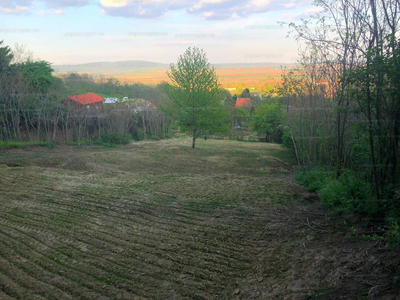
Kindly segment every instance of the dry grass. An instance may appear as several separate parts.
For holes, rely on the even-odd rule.
[[[356,276],[363,274],[364,268],[375,268],[376,273],[387,281],[391,275],[383,270],[393,265],[394,257],[390,250],[384,254],[371,244],[362,244],[363,252],[354,250],[361,242],[351,243],[328,224],[334,221],[328,218],[317,204],[305,205],[305,199],[310,196],[292,181],[290,162],[282,149],[278,145],[229,141],[199,140],[196,149],[190,149],[190,139],[181,138],[154,142],[138,142],[116,149],[89,147],[68,147],[15,149],[0,153],[0,299],[308,299],[333,299],[345,295],[353,299],[364,296],[371,288],[371,282],[381,283],[380,279]],[[382,293],[388,284],[374,288],[373,293]]]

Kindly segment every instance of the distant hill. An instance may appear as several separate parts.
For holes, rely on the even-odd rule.
[[[292,64],[284,63],[260,62],[258,63],[228,63],[214,64],[215,69],[243,69],[260,67],[267,68],[265,67],[275,68],[286,65],[293,65],[293,62]]]
[[[135,60],[129,61],[105,62],[96,62],[83,64],[73,65],[52,65],[55,74],[60,73],[64,73],[75,72],[80,73],[103,74],[123,74],[127,73],[131,71],[135,71],[145,69],[169,69],[169,64],[145,61]],[[269,67],[274,68],[278,67],[282,65],[290,65],[283,63],[277,63],[262,62],[258,63],[230,63],[214,64],[215,69],[243,69],[261,67]]]
[[[113,74],[122,74],[126,73],[130,71],[144,69],[167,69],[170,65],[160,63],[144,61],[134,60],[132,61],[103,62],[96,62],[83,64],[73,65],[52,65],[53,70],[54,68],[54,73],[66,73],[70,72],[85,73],[94,73],[98,74],[102,73]]]

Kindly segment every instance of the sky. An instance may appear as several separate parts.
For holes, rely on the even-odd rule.
[[[78,64],[94,62],[141,60],[162,63],[175,63],[189,46],[195,46],[205,50],[210,63],[249,63],[262,62],[291,63],[297,61],[299,45],[292,36],[287,37],[289,30],[288,26],[280,26],[278,22],[300,22],[302,18],[307,18],[319,10],[312,4],[313,0],[0,0],[0,40],[12,48],[17,44],[33,52],[35,59],[45,60],[53,64]]]

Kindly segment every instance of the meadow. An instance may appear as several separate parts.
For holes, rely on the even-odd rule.
[[[392,291],[394,267],[400,261],[395,249],[389,249],[381,244],[348,237],[350,224],[324,210],[313,193],[307,192],[295,182],[292,172],[293,158],[277,144],[216,140],[198,140],[195,150],[190,148],[191,142],[189,136],[165,140],[133,142],[129,145],[114,148],[99,146],[56,146],[52,148],[34,147],[11,149],[2,149],[0,153],[0,299],[257,299],[364,299],[368,296],[386,296],[380,299],[394,299],[399,295]]]

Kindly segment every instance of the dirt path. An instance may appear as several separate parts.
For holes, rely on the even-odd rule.
[[[198,141],[196,150],[190,149],[190,139],[175,139],[157,142],[137,143],[116,149],[60,147],[52,149],[36,148],[11,150],[0,152],[0,299],[400,299],[399,289],[400,259],[397,254],[399,249],[387,248],[381,244],[347,237],[349,224],[345,224],[341,218],[331,216],[321,208],[313,195],[304,191],[292,178],[290,163],[286,153],[276,145],[227,141]]]

